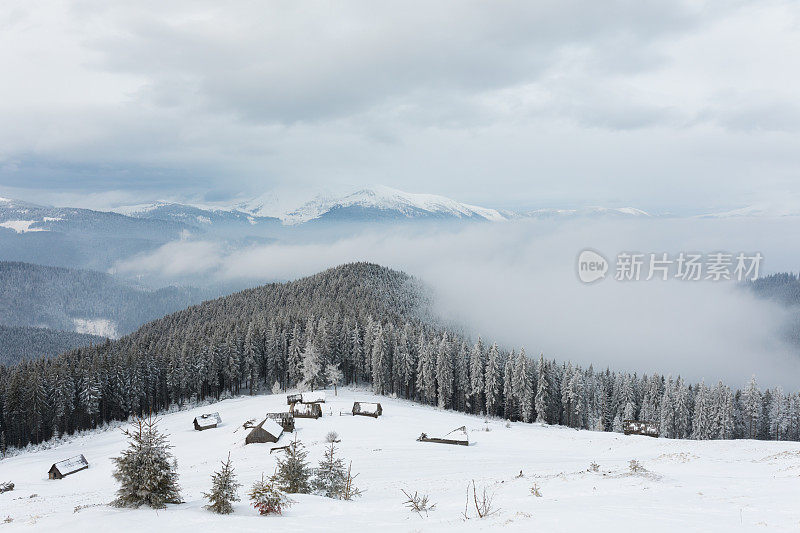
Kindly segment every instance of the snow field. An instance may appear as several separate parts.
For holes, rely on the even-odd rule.
[[[630,531],[640,527],[649,531],[797,531],[800,526],[800,442],[671,440],[574,430],[560,427],[490,420],[345,388],[336,396],[328,390],[323,419],[296,419],[298,439],[306,446],[313,467],[322,456],[327,432],[335,430],[343,441],[337,445],[340,456],[351,462],[362,497],[348,503],[313,495],[290,495],[296,503],[282,517],[260,517],[245,496],[254,480],[273,472],[277,452],[270,454],[270,447],[289,444],[294,434],[284,434],[278,443],[244,445],[246,419],[262,420],[266,412],[287,410],[285,395],[241,397],[162,416],[159,428],[168,434],[178,463],[184,504],[169,506],[167,510],[117,509],[106,505],[116,496],[111,461],[127,444],[119,428],[92,432],[50,449],[22,454],[0,461],[0,481],[14,481],[16,490],[0,495],[0,531],[83,531],[100,526],[119,531],[195,531],[200,526],[226,531],[432,531],[495,530],[501,527],[512,531]],[[242,489],[233,515],[219,516],[203,509],[202,492],[209,490],[211,474],[229,452]],[[486,486],[498,511],[488,518],[478,519],[471,508],[468,521],[463,518],[468,484],[473,478],[479,491]],[[90,463],[90,468],[58,481],[46,479],[51,463],[82,453]],[[419,433],[442,434],[466,424],[471,442],[469,447],[416,442]],[[426,516],[419,516],[404,508],[402,489],[429,495],[436,508]],[[353,400],[381,402],[385,414],[378,419],[350,416]],[[224,423],[219,428],[196,432],[191,423],[196,415],[218,411]],[[635,474],[628,468],[630,459],[638,460],[646,470]],[[542,497],[531,495],[532,484],[537,483]],[[588,471],[592,461],[599,464],[599,472]]]

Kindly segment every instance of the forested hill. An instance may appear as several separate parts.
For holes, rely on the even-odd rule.
[[[108,335],[131,333],[146,322],[199,302],[206,296],[204,291],[188,288],[169,287],[153,291],[126,284],[105,273],[83,270],[44,266],[27,263],[0,261],[0,324],[10,326],[29,326]]]
[[[0,325],[0,364],[10,365],[25,358],[52,357],[71,349],[105,342],[107,339],[102,337],[68,331],[62,331],[43,328],[16,326],[6,326]]]
[[[438,324],[429,314],[426,289],[409,275],[372,264],[356,262],[289,283],[262,286],[188,308],[144,325],[136,332],[115,341],[71,351],[56,357],[0,368],[0,445],[21,446],[135,414],[158,411],[177,403],[265,390],[308,389],[336,384],[370,383],[375,393],[396,395],[447,408],[529,422],[537,421],[599,431],[621,431],[624,419],[658,421],[662,436],[678,438],[800,438],[800,395],[779,389],[760,391],[754,379],[742,392],[722,384],[690,384],[679,378],[596,370],[562,362],[527,358],[524,349],[508,351],[479,339],[468,339]]]

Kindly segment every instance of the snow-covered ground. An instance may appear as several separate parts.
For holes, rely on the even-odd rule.
[[[293,435],[285,433],[278,444],[245,444],[244,420],[262,418],[267,411],[286,411],[285,395],[242,397],[163,416],[160,427],[169,434],[178,462],[184,503],[161,511],[117,509],[107,506],[116,491],[110,459],[126,446],[119,428],[88,433],[51,449],[22,454],[0,461],[0,481],[14,481],[16,490],[0,495],[0,532],[22,530],[84,532],[100,527],[109,531],[197,531],[201,530],[260,531],[448,531],[505,529],[515,531],[703,531],[760,530],[797,531],[800,527],[800,443],[747,441],[684,441],[573,430],[562,428],[485,419],[346,389],[336,397],[328,390],[323,419],[298,419],[296,435],[308,447],[313,464],[321,458],[329,430],[339,433],[341,455],[351,462],[364,496],[353,502],[337,501],[314,495],[293,495],[296,504],[282,517],[260,517],[249,504],[245,494],[254,480],[274,472],[275,458],[269,448],[288,443]],[[243,487],[233,515],[219,516],[203,509],[202,493],[210,487],[210,476],[229,452]],[[485,519],[463,518],[468,483],[473,480],[494,495],[495,514]],[[47,473],[52,463],[83,453],[92,466],[62,480],[48,480]],[[443,434],[465,424],[472,443],[468,447],[416,442],[419,433]],[[428,494],[437,507],[426,518],[405,509],[401,489]],[[381,401],[384,416],[377,419],[349,415],[353,400]],[[218,411],[224,422],[218,429],[194,432],[191,420],[200,413]],[[629,460],[638,460],[647,471],[631,474]],[[530,493],[533,483],[539,486],[540,498]],[[588,471],[592,462],[599,464],[599,472]]]

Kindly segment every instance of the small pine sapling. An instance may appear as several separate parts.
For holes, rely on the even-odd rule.
[[[413,495],[410,494],[404,490],[401,490],[406,497],[406,499],[403,504],[412,511],[417,513],[422,516],[423,511],[427,517],[428,512],[434,510],[437,504],[430,502],[428,494],[422,495],[415,491]]]
[[[336,458],[336,448],[332,442],[326,450],[324,456],[316,470],[316,475],[312,484],[315,491],[329,498],[340,498],[344,489],[346,474],[344,470],[344,461],[340,458]]]
[[[205,508],[216,513],[223,514],[229,514],[233,512],[232,502],[241,500],[238,495],[238,488],[242,486],[237,481],[231,462],[229,452],[227,461],[222,463],[222,467],[219,471],[212,474],[212,487],[210,492],[202,494],[210,503]]]
[[[539,485],[536,483],[534,483],[531,488],[530,490],[532,495],[536,496],[537,497],[542,497],[542,494],[541,494]]]
[[[306,459],[308,452],[305,451],[301,442],[296,439],[288,447],[283,457],[277,460],[277,471],[274,477],[278,488],[287,493],[310,493],[311,489],[310,482],[311,474],[311,470]]]
[[[255,482],[249,493],[249,498],[252,502],[253,507],[258,510],[260,515],[267,515],[274,514],[281,515],[285,509],[291,506],[294,502],[285,495],[277,486],[275,476],[265,480],[263,474],[261,480]]]

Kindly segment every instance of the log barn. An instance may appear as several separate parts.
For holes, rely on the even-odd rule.
[[[61,479],[67,476],[88,468],[89,464],[83,454],[82,454],[54,463],[51,467],[48,473],[49,479]]]

